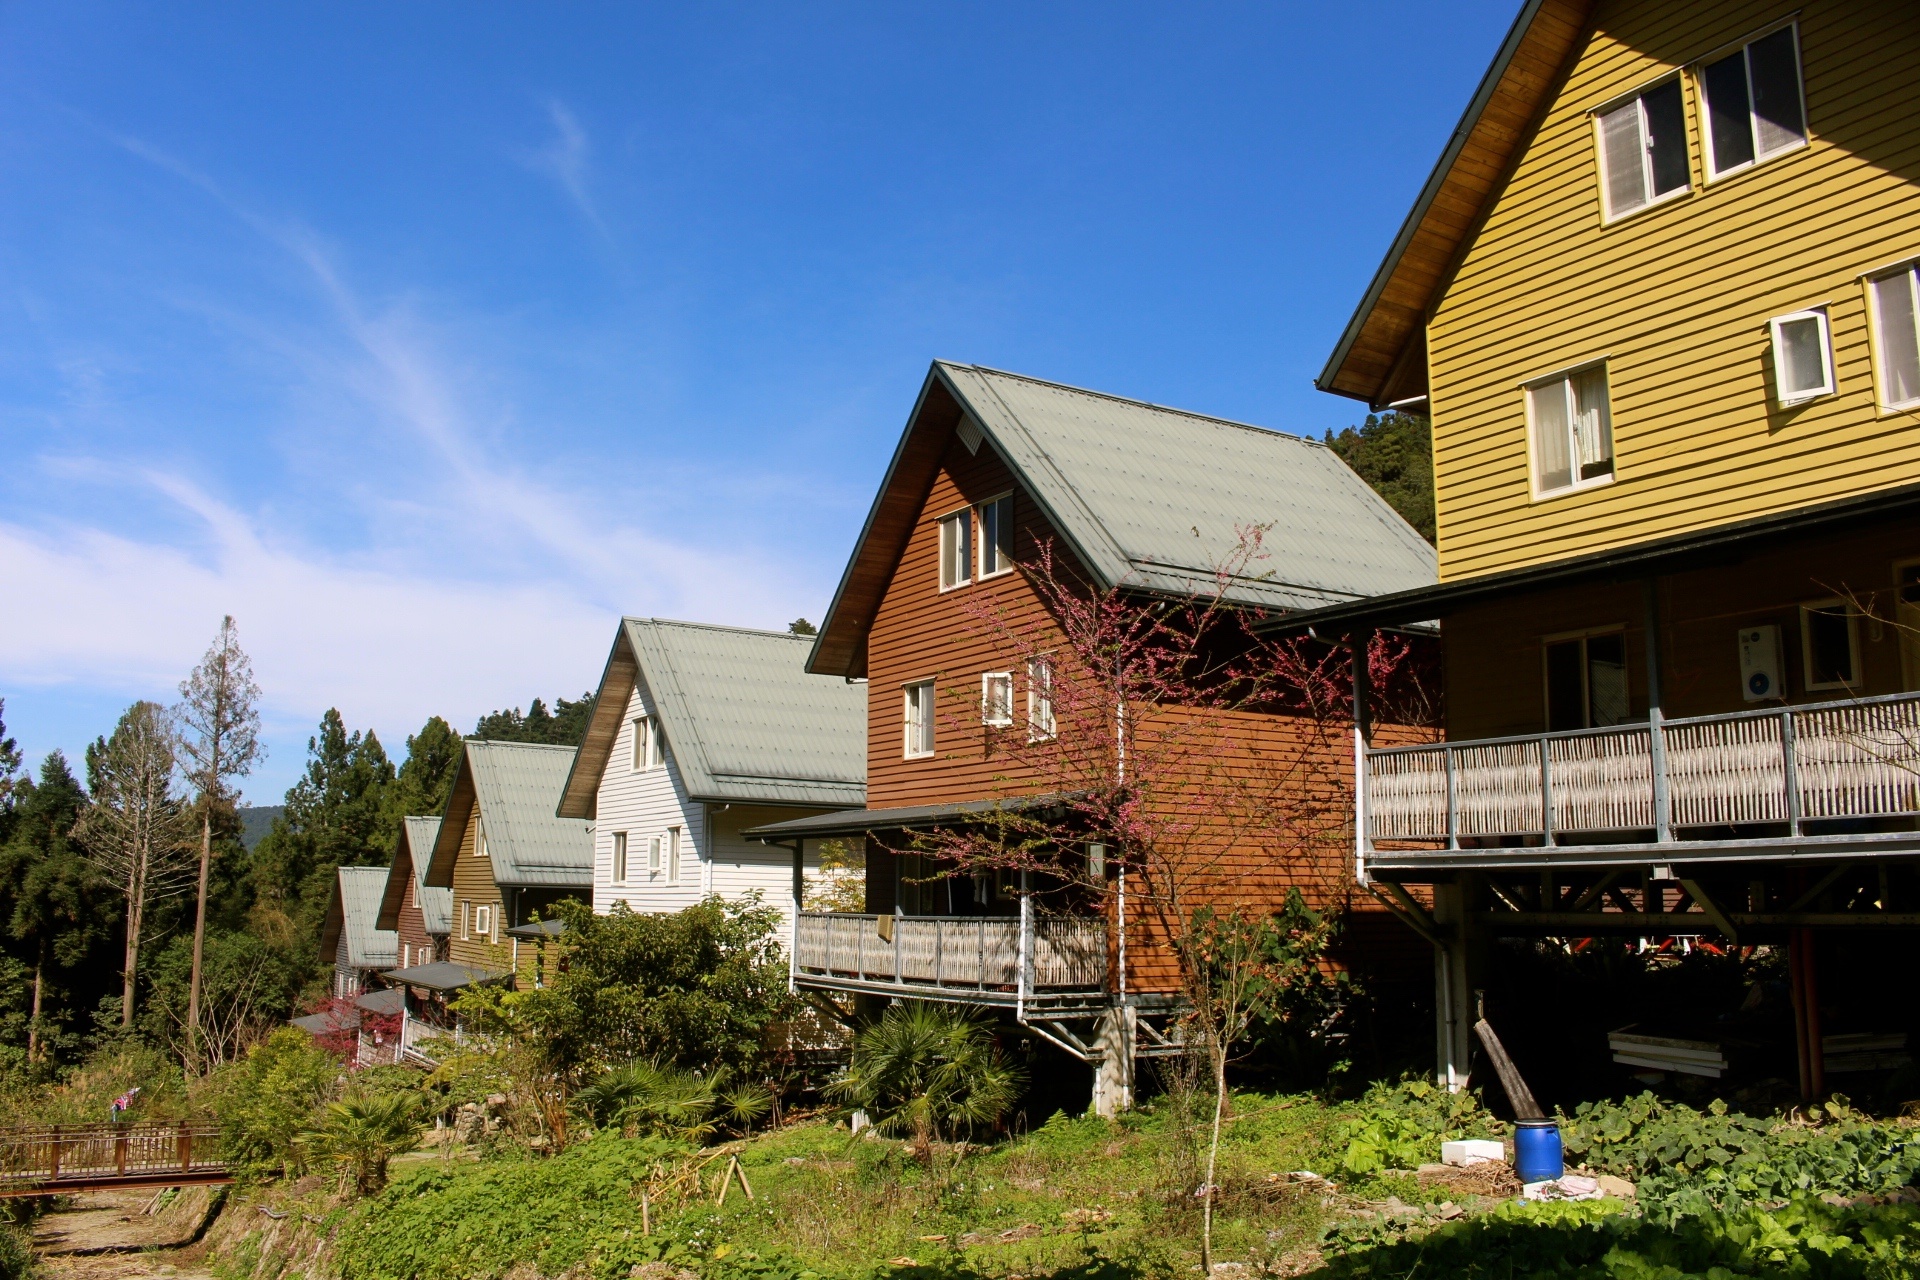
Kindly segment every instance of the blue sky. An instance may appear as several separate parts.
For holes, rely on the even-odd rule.
[[[0,680],[8,729],[32,755],[80,748],[136,696],[166,699],[230,611],[265,689],[269,757],[246,790],[270,804],[301,769],[306,736],[329,705],[401,753],[405,735],[435,712],[464,729],[483,711],[592,686],[621,612],[773,627],[822,613],[930,358],[963,359],[1314,435],[1358,421],[1362,407],[1312,390],[1315,375],[1513,16],[1513,0],[1456,4],[288,5],[5,5],[0,14]]]

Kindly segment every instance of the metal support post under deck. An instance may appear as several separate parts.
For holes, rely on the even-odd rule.
[[[1657,577],[1648,577],[1643,581],[1649,728],[1650,765],[1652,778],[1656,842],[1666,844],[1672,837],[1663,720],[1662,677],[1660,655],[1660,615]]]

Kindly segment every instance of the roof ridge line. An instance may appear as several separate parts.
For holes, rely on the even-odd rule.
[[[943,361],[944,363],[986,374],[1005,377],[1124,404],[1175,414],[1197,420],[1254,432],[1317,448],[1326,448],[1325,443],[1311,437],[1257,424],[1159,403],[979,364]]]
[[[786,640],[805,640],[810,641],[814,638],[793,633],[713,623],[699,622],[648,616],[622,615],[621,622],[642,623],[665,626],[725,632]]]

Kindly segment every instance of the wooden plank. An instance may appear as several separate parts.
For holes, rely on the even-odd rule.
[[[1473,1028],[1498,1076],[1518,1119],[1523,1120],[1536,1120],[1545,1118],[1541,1108],[1508,1055],[1491,1025],[1484,1018],[1475,1022]]]

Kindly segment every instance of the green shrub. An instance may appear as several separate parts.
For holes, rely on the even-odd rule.
[[[1897,1125],[1873,1122],[1838,1101],[1814,1107],[1804,1121],[1769,1120],[1739,1114],[1716,1100],[1704,1112],[1646,1094],[1622,1103],[1583,1103],[1561,1126],[1568,1162],[1633,1179],[1650,1213],[1657,1218],[1780,1201],[1805,1193],[1882,1194],[1912,1182],[1920,1167],[1920,1133]]]
[[[12,1224],[0,1223],[0,1280],[29,1280],[38,1274],[39,1270],[26,1233]]]
[[[1395,1082],[1374,1084],[1359,1101],[1353,1114],[1336,1123],[1332,1134],[1339,1166],[1350,1174],[1364,1175],[1392,1168],[1410,1168],[1439,1159],[1441,1142],[1464,1137],[1494,1137],[1503,1132],[1504,1126],[1483,1109],[1475,1096],[1467,1092],[1451,1093],[1424,1079],[1410,1078]]]
[[[308,1033],[292,1027],[280,1029],[241,1060],[218,1070],[207,1085],[207,1096],[220,1120],[226,1157],[246,1174],[292,1173],[301,1165],[301,1153],[297,1139],[340,1074],[339,1061],[319,1047]]]
[[[1615,1201],[1539,1204],[1510,1203],[1485,1216],[1444,1226],[1418,1239],[1340,1255],[1318,1274],[1328,1280],[1398,1280],[1410,1276],[1441,1276],[1463,1280],[1525,1280],[1552,1277],[1568,1280],[1734,1280],[1739,1277],[1792,1277],[1815,1280],[1902,1280],[1920,1268],[1920,1210],[1911,1205],[1836,1209],[1804,1196],[1772,1212],[1751,1208],[1724,1215],[1710,1213],[1663,1224],[1636,1217]]]
[[[356,1190],[363,1196],[375,1194],[385,1186],[390,1158],[410,1150],[417,1144],[423,1124],[424,1098],[417,1090],[378,1092],[359,1090],[326,1105],[317,1126],[302,1136],[307,1149],[314,1157],[332,1161],[353,1178]]]
[[[929,1158],[934,1140],[993,1127],[1018,1098],[1024,1074],[1000,1056],[987,1023],[957,1008],[915,1001],[893,1003],[877,1022],[857,1036],[849,1070],[828,1088],[829,1096],[870,1113],[877,1132],[909,1136],[921,1158]]]

